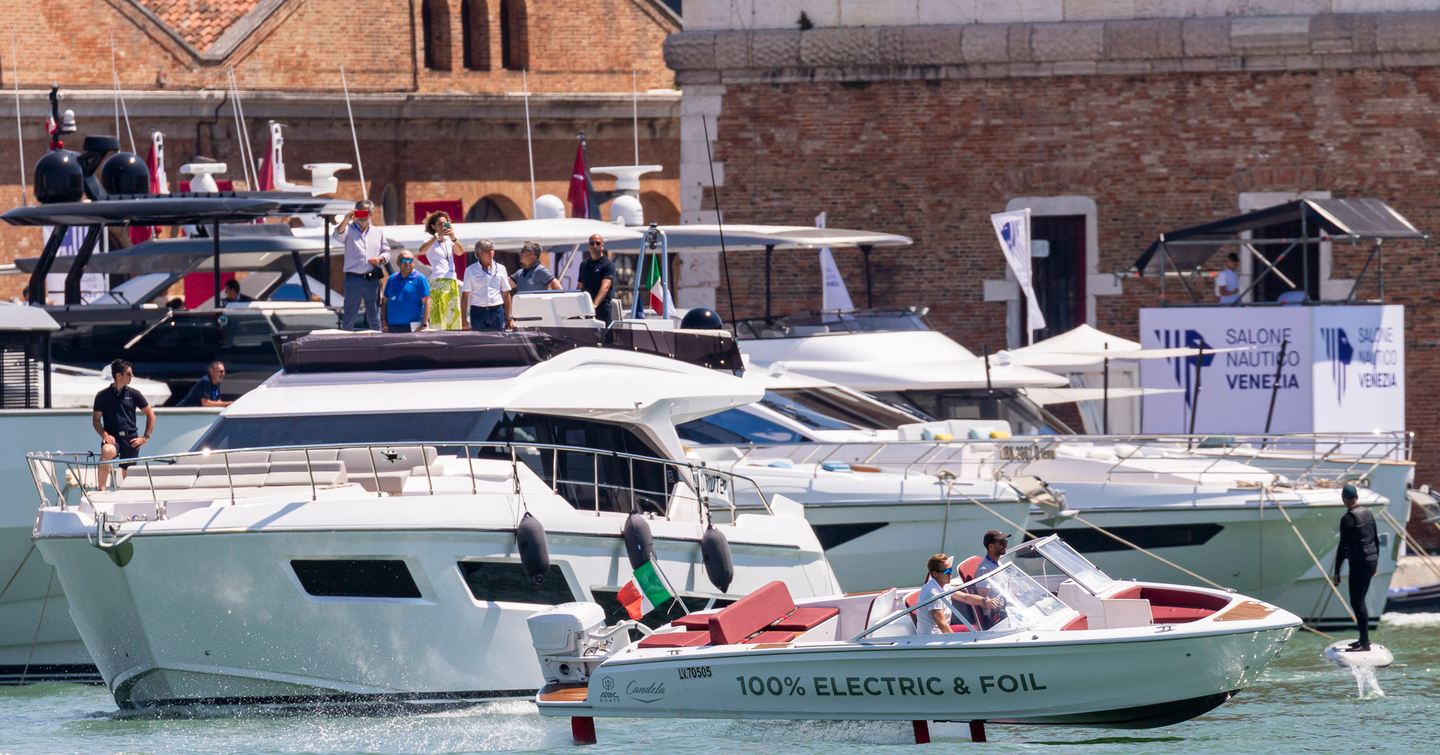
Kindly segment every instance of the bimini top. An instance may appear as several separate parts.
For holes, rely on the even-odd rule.
[[[453,228],[461,243],[469,250],[481,238],[491,240],[497,250],[520,250],[526,241],[533,241],[545,247],[583,245],[591,235],[599,235],[606,240],[608,246],[625,240],[638,240],[641,236],[641,229],[633,229],[597,220],[580,218],[555,218],[510,221],[455,223]],[[377,226],[391,245],[398,245],[415,252],[430,236],[421,224]],[[324,233],[324,228],[307,228],[296,229],[297,236],[321,238]]]
[[[1243,233],[1302,221],[1307,232],[1303,242],[1317,242],[1323,240],[1356,242],[1404,239],[1424,240],[1428,236],[1382,200],[1371,198],[1346,199],[1304,199],[1196,226],[1167,232],[1149,246],[1131,268],[1133,273],[1144,274],[1154,265],[1162,265],[1164,257],[1157,261],[1158,252],[1163,248],[1173,267],[1180,270],[1200,268],[1219,248],[1239,241]]]
[[[148,195],[124,195],[99,201],[49,203],[14,208],[0,216],[7,223],[24,226],[45,225],[93,226],[100,225],[169,226],[173,225],[253,222],[262,218],[317,214],[342,214],[354,206],[352,201],[318,198],[306,193],[284,192],[220,192],[216,193],[179,193]]]
[[[485,355],[476,343],[465,355],[469,367],[439,367],[398,372],[385,363],[373,369],[340,372],[292,371],[288,367],[226,409],[225,416],[280,416],[365,411],[380,413],[503,409],[640,422],[651,410],[662,409],[676,424],[759,400],[764,390],[735,376],[656,355],[611,348],[577,347],[540,360],[535,358],[558,346],[543,337],[523,336],[508,345],[492,337],[493,354]],[[400,333],[395,340],[376,333],[358,337],[383,342],[426,337]],[[340,336],[308,336],[323,341]]]
[[[654,354],[705,369],[733,372],[742,368],[741,356],[732,335],[718,331],[657,331],[588,327],[565,327],[494,333],[440,332],[386,334],[331,331],[280,337],[282,369],[290,374],[514,367],[531,367],[572,349],[589,347]]]
[[[693,224],[658,226],[665,233],[667,246],[671,252],[721,252],[722,231],[725,251],[754,251],[769,248],[781,250],[858,247],[891,247],[912,245],[912,239],[902,235],[879,232],[802,226]],[[640,248],[643,238],[607,240],[607,248],[614,253],[635,254]],[[640,226],[632,230],[645,231]]]
[[[294,237],[287,226],[279,224],[223,226],[220,236],[220,268],[226,272],[293,270],[292,254],[298,253],[303,263],[324,251],[320,239]],[[180,274],[204,268],[207,273],[214,260],[213,239],[208,236],[171,239],[152,239],[130,247],[92,256],[85,267],[85,272],[134,275],[153,273]],[[70,254],[56,257],[50,270],[51,274],[67,272],[76,258]],[[15,261],[16,268],[32,273],[40,258],[22,258]]]

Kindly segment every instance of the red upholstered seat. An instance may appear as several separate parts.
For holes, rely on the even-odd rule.
[[[709,617],[709,631],[711,643],[717,645],[734,644],[745,640],[777,620],[790,614],[795,610],[794,602],[785,584],[779,581],[773,581],[715,613]]]
[[[1199,620],[1216,612],[1203,608],[1151,605],[1152,619],[1157,623],[1185,623]]]
[[[680,627],[693,631],[708,631],[709,625],[709,618],[716,613],[715,612],[692,613],[678,618],[671,622],[673,626]]]
[[[707,644],[710,638],[708,633],[700,632],[683,631],[651,635],[643,639],[638,646],[642,648],[672,648],[700,646]]]
[[[968,626],[962,623],[954,623],[950,625],[953,632],[957,633],[970,631]]]
[[[838,615],[839,609],[832,607],[800,607],[788,616],[771,624],[767,629],[783,631],[802,632],[815,628],[830,618]]]
[[[957,565],[956,574],[961,582],[966,582],[974,579],[975,573],[982,561],[980,556],[976,555],[968,558],[961,562]]]
[[[784,631],[770,631],[766,630],[759,633],[745,640],[745,644],[772,643],[792,642],[798,635],[797,633]]]

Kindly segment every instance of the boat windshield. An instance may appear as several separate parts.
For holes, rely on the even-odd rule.
[[[1048,589],[1056,589],[1065,578],[1072,579],[1083,588],[1094,595],[1100,595],[1110,589],[1115,581],[1057,536],[1052,536],[1024,543],[1001,559],[1016,566],[1019,570],[1036,579]]]
[[[848,425],[842,429],[893,430],[902,425],[924,420],[920,417],[897,409],[866,396],[836,387],[808,387],[804,388],[784,388],[767,391],[766,398],[761,401],[769,405],[772,397],[840,421]]]
[[[1038,435],[1075,434],[1065,423],[1016,389],[982,389],[918,389],[899,391],[878,391],[873,394],[876,398],[936,419],[985,420],[1003,420],[1009,423],[1014,435]]]
[[[736,322],[735,331],[738,339],[796,338],[839,333],[858,333],[924,331],[933,330],[925,318],[926,310],[922,308],[887,310],[832,311],[800,313],[780,317],[743,319]]]
[[[1000,601],[1000,608],[987,618],[984,611],[979,612],[980,628],[988,630],[1016,630],[1031,627],[1045,618],[1067,610],[1065,604],[1052,594],[1046,588],[1019,569],[1013,566],[994,570],[965,588],[964,591]]]

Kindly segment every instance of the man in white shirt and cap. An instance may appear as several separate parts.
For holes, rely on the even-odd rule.
[[[466,319],[464,327],[478,331],[498,331],[513,328],[512,303],[513,285],[503,264],[495,261],[493,242],[487,239],[481,239],[476,243],[475,250],[477,257],[477,263],[466,267],[462,287],[462,314]]]
[[[1224,268],[1216,275],[1215,293],[1221,305],[1236,303],[1240,297],[1240,283],[1237,269],[1239,262],[1238,254],[1233,252],[1228,254]]]
[[[341,327],[345,330],[353,330],[362,301],[365,307],[366,321],[369,329],[379,330],[381,326],[379,299],[381,282],[385,277],[383,267],[391,258],[382,232],[372,223],[373,203],[362,199],[334,230],[333,238],[344,245],[344,301]]]

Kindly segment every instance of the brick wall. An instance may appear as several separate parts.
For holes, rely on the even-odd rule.
[[[983,280],[1004,278],[1004,266],[988,218],[1015,197],[1091,196],[1098,207],[1100,272],[1125,270],[1161,231],[1236,214],[1241,192],[1329,190],[1336,197],[1381,197],[1424,230],[1440,229],[1440,171],[1430,164],[1440,144],[1440,66],[1417,52],[1394,65],[1328,65],[1319,57],[1257,71],[1245,57],[1183,73],[1184,59],[1099,76],[1093,61],[1084,75],[1061,75],[1062,60],[1042,70],[1018,60],[1013,26],[1001,39],[1001,64],[926,68],[872,49],[871,68],[854,65],[850,48],[808,66],[780,69],[757,65],[758,50],[788,50],[766,30],[747,33],[750,55],[745,64],[679,65],[681,82],[724,85],[714,156],[723,167],[720,201],[731,222],[808,224],[823,209],[831,226],[891,231],[914,237],[914,247],[873,255],[875,306],[928,305],[936,326],[972,348],[1005,344],[1006,303],[984,300]],[[1440,344],[1434,295],[1440,275],[1428,245],[1397,242],[1385,251],[1386,301],[1407,306],[1408,428],[1416,432],[1421,483],[1440,470],[1440,418],[1424,398],[1440,389]],[[812,254],[776,255],[773,286],[777,314],[820,306],[819,268]],[[1137,336],[1137,309],[1159,303],[1157,281],[1126,279],[1121,295],[1098,297],[1096,326],[1129,338]],[[739,317],[763,313],[761,257],[732,255],[733,291],[719,289],[716,300],[726,318],[731,294]],[[846,249],[835,254],[858,305],[865,303],[860,253]],[[1335,277],[1354,277],[1364,259],[1337,245]],[[910,28],[852,30],[883,41],[913,34]],[[733,38],[712,36],[714,61],[724,60]],[[1434,58],[1430,42],[1413,42],[1411,49]],[[804,33],[787,55],[804,56]],[[714,196],[706,190],[703,207],[714,208]],[[1359,294],[1374,296],[1372,278]],[[1043,35],[1038,24],[1021,39]]]

